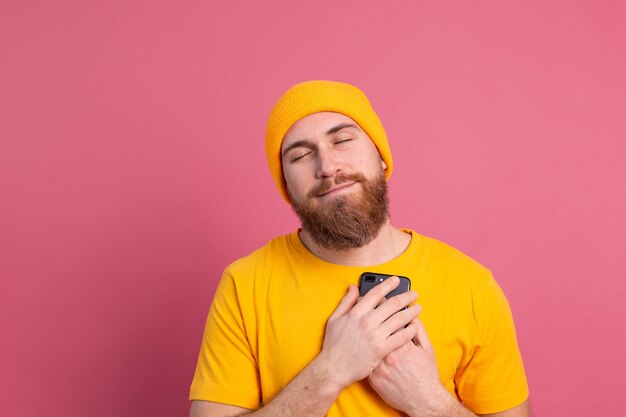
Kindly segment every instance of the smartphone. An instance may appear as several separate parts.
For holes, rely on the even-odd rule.
[[[400,282],[398,286],[386,296],[387,299],[410,290],[410,282],[409,278],[403,276],[366,272],[360,276],[359,283],[359,292],[360,296],[364,296],[370,290],[392,276],[398,276]]]

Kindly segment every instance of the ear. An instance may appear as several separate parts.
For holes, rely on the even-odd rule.
[[[383,170],[386,170],[387,169],[387,165],[383,159],[381,157],[381,163]]]

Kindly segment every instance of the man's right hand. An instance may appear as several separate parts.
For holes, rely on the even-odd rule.
[[[316,361],[322,361],[332,372],[336,386],[340,390],[355,382],[368,377],[385,356],[409,342],[417,333],[417,324],[411,322],[420,314],[420,307],[416,305],[403,309],[417,299],[417,294],[411,291],[395,296],[387,300],[385,296],[399,285],[399,280],[396,276],[380,284],[359,299],[358,289],[352,285],[328,321],[322,350]]]

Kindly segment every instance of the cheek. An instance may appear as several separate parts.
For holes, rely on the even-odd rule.
[[[358,167],[362,172],[371,174],[376,173],[387,168],[379,153],[377,149],[373,143],[369,143],[361,148],[357,159],[355,159],[355,163],[358,164]]]
[[[298,198],[301,193],[306,189],[306,182],[304,174],[301,170],[295,169],[291,169],[286,172],[283,172],[283,177],[288,190],[292,196]]]
[[[377,153],[375,156],[364,156],[355,161],[355,167],[361,172],[369,176],[376,174],[381,170],[385,170],[386,166]]]
[[[291,186],[296,185],[298,181],[298,176],[293,172],[293,168],[289,170],[283,172],[283,177],[287,186]]]

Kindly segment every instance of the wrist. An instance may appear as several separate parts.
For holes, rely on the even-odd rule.
[[[337,397],[349,384],[341,374],[322,351],[309,365],[311,372],[315,375],[321,386],[319,387],[322,394]]]

